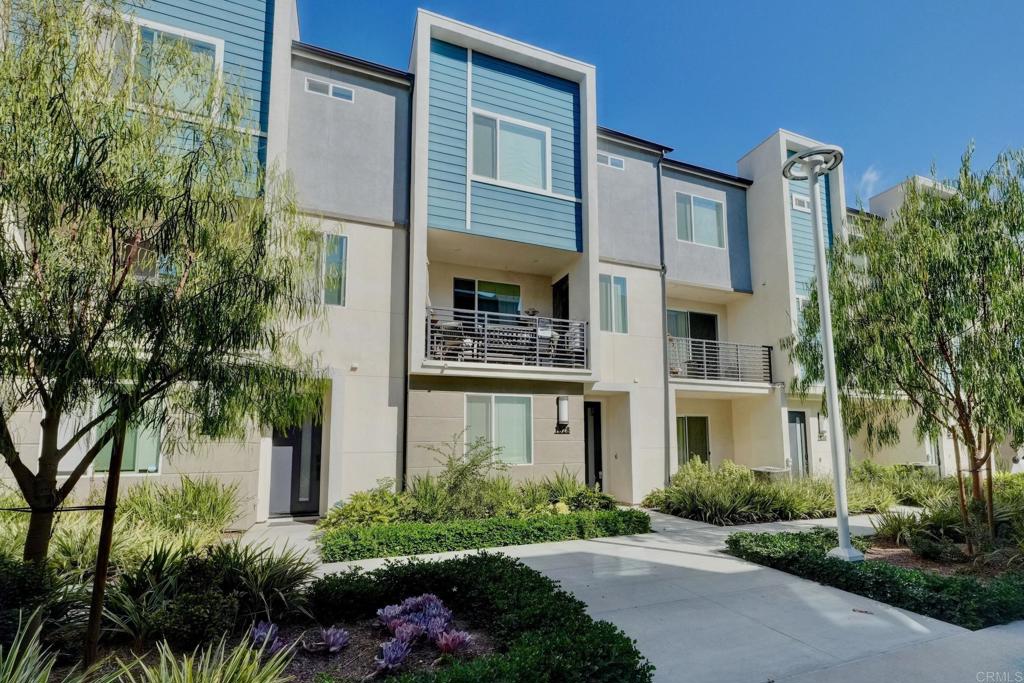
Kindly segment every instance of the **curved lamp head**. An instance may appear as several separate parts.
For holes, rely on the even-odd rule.
[[[843,160],[843,151],[836,147],[821,146],[808,149],[794,154],[788,158],[783,167],[783,176],[791,180],[806,180],[809,176],[809,172],[819,176],[836,169]]]

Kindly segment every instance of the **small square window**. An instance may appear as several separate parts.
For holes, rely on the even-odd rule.
[[[792,208],[797,211],[808,213],[811,213],[811,204],[810,199],[807,195],[793,194],[792,197]]]

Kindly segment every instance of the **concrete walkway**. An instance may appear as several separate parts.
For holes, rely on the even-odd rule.
[[[824,520],[724,528],[653,513],[655,534],[510,547],[499,549],[554,579],[588,605],[591,615],[613,622],[636,640],[640,649],[657,667],[656,680],[668,682],[724,681],[742,683],[844,681],[929,682],[1024,681],[1024,622],[973,633],[961,628],[724,555],[724,538],[738,530],[790,530],[832,523]],[[289,524],[252,529],[246,539],[307,548],[309,527]],[[349,566],[378,567],[384,560],[322,565],[325,574]],[[852,520],[854,532],[871,533],[870,519],[859,515]],[[441,558],[465,553],[446,553],[424,557]]]

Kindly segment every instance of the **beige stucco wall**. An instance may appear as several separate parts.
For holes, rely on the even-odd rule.
[[[601,381],[592,387],[592,393],[603,396],[616,396],[612,402],[613,424],[628,421],[629,429],[622,431],[624,441],[615,452],[620,462],[616,462],[605,444],[605,462],[615,464],[610,471],[606,469],[606,489],[619,500],[632,503],[638,502],[650,491],[664,485],[667,451],[665,432],[666,375],[664,365],[664,311],[661,290],[661,275],[658,270],[602,261],[599,269],[602,274],[625,277],[627,282],[628,333],[624,334],[600,331],[599,364]]]
[[[442,446],[461,434],[465,427],[465,397],[467,393],[530,395],[533,400],[533,464],[509,466],[506,473],[515,480],[536,479],[552,475],[565,469],[582,479],[584,474],[583,386],[535,381],[517,381],[497,379],[415,376],[411,381],[408,407],[409,411],[406,474],[407,478],[438,470],[437,454],[429,450],[428,446]],[[569,396],[569,433],[556,433],[556,398],[561,395]]]
[[[330,375],[332,385],[326,401],[322,449],[321,491],[321,511],[357,491],[373,487],[379,479],[400,477],[400,459],[403,443],[406,343],[405,313],[406,309],[406,234],[404,228],[322,218],[317,221],[320,231],[348,236],[345,306],[326,306],[324,321],[306,327],[304,345]]]

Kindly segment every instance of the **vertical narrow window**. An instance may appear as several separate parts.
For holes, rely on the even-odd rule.
[[[676,196],[677,220],[677,239],[690,242],[693,242],[693,231],[691,209],[691,198],[689,194],[677,193]]]
[[[454,278],[453,287],[453,308],[461,310],[467,310],[471,311],[476,309],[476,281],[471,279],[459,278]]]
[[[324,303],[328,305],[345,306],[347,243],[347,235],[324,234],[323,283]]]
[[[628,333],[628,318],[627,287],[626,278],[619,276],[612,276],[601,274],[599,278],[599,289],[601,310],[600,314],[601,330],[623,333]]]
[[[688,313],[684,311],[668,310],[668,332],[669,336],[681,338],[689,337]]]
[[[473,118],[473,174],[492,179],[497,177],[497,123],[495,119],[476,114]]]
[[[532,460],[532,400],[531,396],[485,395],[466,394],[466,425],[465,440],[467,444],[483,438],[499,451],[496,456],[499,461],[512,465],[530,464]]]

